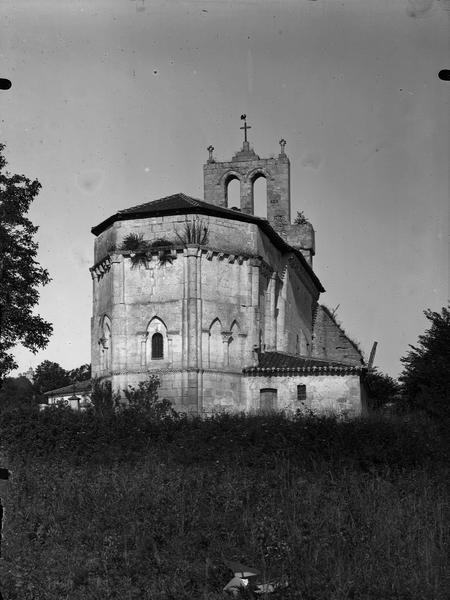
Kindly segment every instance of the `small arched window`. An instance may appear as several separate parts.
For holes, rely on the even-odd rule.
[[[164,356],[164,352],[163,350],[164,346],[163,341],[163,337],[161,333],[158,332],[153,334],[151,342],[151,356],[152,360],[157,359],[162,359]]]

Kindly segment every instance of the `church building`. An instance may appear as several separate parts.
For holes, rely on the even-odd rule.
[[[91,326],[92,376],[111,381],[113,389],[122,390],[154,374],[160,377],[159,397],[171,400],[175,409],[192,414],[208,415],[218,411],[310,410],[352,416],[365,411],[364,384],[365,366],[361,353],[336,322],[332,313],[318,303],[324,288],[312,268],[315,251],[314,229],[309,222],[291,223],[290,162],[282,139],[277,158],[259,158],[247,140],[248,125],[244,122],[244,141],[241,149],[228,161],[217,161],[211,145],[204,168],[204,196],[202,200],[180,193],[120,210],[92,229],[95,239],[94,266],[90,269],[93,281],[93,313]],[[260,177],[266,178],[267,218],[254,216],[254,183]],[[229,207],[227,190],[234,179],[240,185],[240,207]]]

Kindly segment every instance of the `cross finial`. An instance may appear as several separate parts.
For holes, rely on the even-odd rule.
[[[281,150],[281,154],[284,154],[285,152],[286,141],[285,139],[281,139],[279,143],[280,143]]]
[[[211,144],[210,146],[208,146],[207,150],[209,153],[208,163],[209,162],[214,162],[213,155],[214,148]]]
[[[248,126],[246,122],[246,118],[247,118],[245,114],[244,114],[240,117],[244,122],[244,126],[239,128],[242,130],[244,130],[244,143],[246,143],[248,142],[247,137],[247,130],[251,128],[251,126]]]

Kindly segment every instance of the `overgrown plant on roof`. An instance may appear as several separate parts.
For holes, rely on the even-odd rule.
[[[130,257],[132,264],[132,268],[134,268],[142,266],[147,267],[147,252],[149,247],[147,241],[145,241],[142,234],[130,233],[124,239],[122,243],[122,251],[130,252]]]
[[[209,229],[203,220],[195,219],[193,222],[186,221],[182,235],[175,229],[175,234],[184,246],[186,246],[190,244],[205,245],[208,243],[209,237]]]
[[[167,264],[167,263],[172,264],[173,257],[172,256],[172,250],[174,246],[173,242],[164,238],[158,238],[151,243],[150,246],[152,250],[157,249],[158,251],[158,259],[161,266]]]
[[[306,218],[305,214],[304,216],[304,211],[297,211],[297,216],[295,217],[294,224],[299,225],[303,225],[311,222]]]

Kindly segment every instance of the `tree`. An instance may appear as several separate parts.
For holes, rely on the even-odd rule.
[[[68,374],[71,383],[86,381],[91,379],[91,364],[87,363],[69,371]]]
[[[450,417],[450,303],[448,307],[443,307],[440,313],[429,310],[423,311],[426,317],[431,323],[431,327],[419,336],[417,346],[410,346],[411,350],[401,360],[404,366],[400,379],[403,383],[405,399],[411,408],[423,410],[431,416],[440,417]]]
[[[398,382],[388,375],[379,371],[376,368],[369,371],[365,379],[369,396],[370,408],[373,410],[377,410],[381,408],[389,402],[398,402],[400,395],[401,387]]]
[[[66,386],[72,383],[68,372],[57,363],[46,360],[36,367],[33,377],[33,382],[37,393],[42,394],[50,390],[52,390]]]
[[[8,377],[4,378],[0,390],[0,410],[6,410],[20,406],[28,406],[36,404],[33,386],[29,380],[26,377],[20,376],[16,378]]]
[[[32,181],[23,175],[12,175],[5,170],[6,161],[3,155],[5,145],[0,143],[0,325],[0,382],[7,373],[18,367],[10,350],[19,342],[34,353],[46,346],[52,331],[52,325],[37,315],[32,314],[33,308],[38,304],[39,294],[37,288],[41,285],[46,285],[50,280],[48,272],[37,263],[36,258],[38,245],[33,238],[38,228],[25,216],[42,185],[36,180]]]

